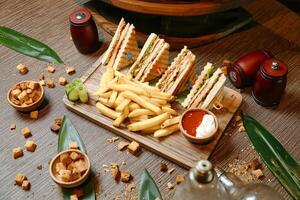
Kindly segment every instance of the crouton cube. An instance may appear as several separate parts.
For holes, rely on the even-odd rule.
[[[27,85],[28,88],[32,90],[33,90],[38,88],[38,84],[37,83],[33,81],[29,81]]]
[[[37,111],[31,111],[30,114],[30,118],[33,119],[37,119],[38,117],[39,112]]]
[[[22,184],[22,189],[26,191],[30,190],[30,182],[28,180],[24,180]]]
[[[21,130],[24,137],[27,138],[31,136],[32,136],[30,129],[27,127],[25,127]]]
[[[74,194],[70,196],[70,200],[78,200],[78,198],[76,194]]]
[[[264,175],[261,169],[257,169],[252,171],[252,176],[253,174],[256,178],[260,178],[264,176]]]
[[[29,105],[31,105],[33,102],[32,98],[27,99],[24,103],[24,104]]]
[[[55,86],[54,82],[52,81],[54,80],[48,79],[46,85],[47,83],[48,88],[54,88]]]
[[[20,173],[18,173],[17,175],[16,173],[15,180],[16,185],[21,186],[24,180],[27,180],[27,178],[24,174]]]
[[[83,159],[81,159],[79,160],[74,163],[75,167],[78,171],[80,173],[85,173],[83,172],[87,171],[88,167],[86,163]]]
[[[75,167],[75,163],[73,162],[71,162],[67,167],[67,169],[72,171]]]
[[[29,94],[30,94],[34,91],[31,89],[26,89],[26,93]]]
[[[171,190],[174,188],[174,184],[173,184],[170,182],[167,183],[167,187],[170,191]]]
[[[168,166],[164,163],[160,163],[160,171],[166,172],[167,170],[168,172]]]
[[[111,168],[111,172],[113,179],[114,177],[114,180],[118,181],[120,176],[119,166],[118,168],[118,166],[114,166]]]
[[[67,182],[70,180],[71,175],[71,171],[69,170],[62,170],[64,169],[61,170],[57,173],[60,173],[58,175],[59,179]]]
[[[61,162],[57,162],[59,163],[56,163],[55,168],[55,170],[57,173],[62,170],[66,170],[66,166]]]
[[[121,151],[125,149],[129,144],[128,142],[122,141],[120,142],[119,142],[117,147],[119,151]]]
[[[54,120],[54,124],[58,124],[56,125],[61,126],[62,122],[62,118],[57,118]]]
[[[58,133],[60,129],[60,128],[61,127],[56,124],[52,124],[50,128],[51,130],[52,131],[56,133]]]
[[[72,171],[70,178],[71,181],[74,181],[80,178],[81,177],[81,173],[79,172],[78,171],[75,167]]]
[[[16,124],[11,124],[10,126],[10,130],[15,130],[16,128]]]
[[[19,89],[15,89],[11,91],[11,95],[12,95],[17,98],[21,93],[22,91]]]
[[[47,71],[50,73],[54,73],[56,69],[55,68],[55,67],[50,65],[47,67]]]
[[[24,74],[28,73],[29,70],[28,69],[24,64],[19,64],[17,67],[18,70],[20,74],[24,75]]]
[[[65,67],[65,69],[66,73],[70,75],[75,73],[75,68],[70,66],[69,66]]]
[[[33,141],[29,140],[27,140],[25,144],[25,146],[26,150],[30,152],[34,152],[37,146]]]
[[[120,178],[122,182],[126,183],[130,181],[131,177],[131,175],[129,171],[121,171],[121,178]]]
[[[185,176],[183,175],[177,175],[176,178],[176,184],[180,184],[181,183],[185,180]]]
[[[139,152],[140,148],[140,147],[139,143],[138,143],[134,141],[133,141],[129,144],[128,149],[128,151],[133,154],[137,154]]]
[[[71,159],[73,160],[77,160],[81,158],[81,155],[75,152],[71,152],[70,155]]]
[[[78,145],[76,141],[73,141],[69,142],[69,149],[78,149]]]
[[[21,148],[20,147],[16,147],[18,148],[15,148],[12,150],[14,159],[16,159],[23,156],[23,152]]]
[[[72,160],[68,153],[64,153],[60,155],[60,162],[62,162],[65,166],[69,165],[72,161]]]
[[[25,90],[24,90],[18,95],[18,99],[23,102],[27,100],[29,97]]]
[[[59,84],[63,86],[67,84],[67,79],[63,77],[59,77]]]
[[[46,84],[45,80],[40,80],[39,83],[41,86],[46,86]]]

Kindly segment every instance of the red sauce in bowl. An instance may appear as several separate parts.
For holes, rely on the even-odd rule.
[[[182,126],[185,131],[190,135],[195,137],[196,135],[196,130],[197,128],[201,123],[205,114],[207,114],[207,112],[200,110],[191,110],[184,114],[184,116],[182,118]]]

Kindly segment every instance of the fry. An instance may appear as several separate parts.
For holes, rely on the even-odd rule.
[[[142,130],[159,125],[164,122],[164,121],[170,117],[170,114],[168,113],[164,113],[162,114],[157,116],[149,119],[138,122],[137,122],[130,124],[127,126],[128,130],[133,131],[138,131]]]
[[[113,85],[109,85],[108,88],[110,88],[110,89],[122,92],[126,91],[130,91],[136,94],[143,95],[147,95],[147,92],[141,88],[140,87],[128,84],[111,84]]]
[[[110,107],[112,107],[113,106],[116,99],[118,95],[118,92],[117,91],[113,91],[108,101],[109,108]]]
[[[131,123],[135,122],[139,122],[140,121],[149,119],[148,115],[141,115],[136,117],[130,118]]]
[[[120,102],[123,102],[125,98],[124,98],[120,93],[114,103],[114,107],[116,107],[122,103]]]
[[[180,116],[175,117],[170,119],[167,119],[166,121],[162,123],[161,128],[165,128],[171,126],[175,124],[179,124],[180,118]]]
[[[154,132],[154,137],[164,137],[169,135],[179,130],[179,126],[180,125],[176,124],[174,125],[173,125],[163,129],[160,129]]]
[[[125,91],[127,92],[123,92],[122,95],[127,98],[137,103],[141,106],[150,110],[156,113],[156,114],[160,114],[161,113],[161,109],[157,106],[144,100],[144,99],[137,95],[129,91]]]
[[[141,99],[142,97],[145,101],[149,101],[148,102],[153,104],[154,105],[158,106],[158,107],[162,106],[160,104],[154,101],[150,101],[152,100],[148,97],[146,96],[141,96]]]
[[[137,109],[129,113],[128,117],[130,118],[135,117],[142,115],[154,115],[155,113],[147,109]]]
[[[167,103],[167,101],[162,99],[154,98],[150,98],[151,102],[155,102],[160,105],[166,105]]]
[[[112,119],[117,119],[115,118],[119,117],[120,113],[117,112],[107,107],[101,103],[99,101],[98,103],[97,101],[96,106],[99,112],[108,117]]]
[[[132,101],[129,99],[125,99],[116,107],[116,111],[119,112],[123,112],[123,110],[124,110],[127,105],[128,107],[128,104]]]
[[[112,91],[108,91],[110,92],[101,93],[98,95],[99,97],[106,98],[110,98],[110,97],[112,93]]]
[[[141,133],[146,134],[151,134],[160,129],[160,126],[158,125],[147,129],[141,130]]]
[[[137,109],[140,109],[141,108],[138,104],[134,102],[130,102],[128,106],[129,106],[129,111],[131,112]]]
[[[99,90],[97,90],[94,94],[96,93],[99,94],[106,92],[108,90],[107,85],[107,83],[111,81],[114,77],[114,69],[111,67],[107,67],[107,68],[106,72],[102,75],[100,82],[100,86]]]
[[[119,127],[121,124],[127,117],[129,113],[129,109],[127,105],[124,110],[119,117],[118,117],[113,121],[113,125],[116,127]]]
[[[167,112],[173,115],[178,115],[177,111],[176,111],[173,109],[169,107],[163,106],[162,105],[162,110],[163,112]]]
[[[108,103],[108,99],[106,98],[99,97],[98,101],[104,105],[109,107]]]

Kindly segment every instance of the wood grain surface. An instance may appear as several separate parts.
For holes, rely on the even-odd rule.
[[[208,159],[215,148],[224,131],[240,106],[242,101],[242,96],[238,92],[226,87],[225,86],[223,91],[224,95],[222,102],[224,108],[222,112],[214,112],[218,120],[219,127],[214,139],[207,144],[203,145],[195,145],[186,140],[183,135],[178,132],[169,137],[159,138],[155,138],[151,135],[143,135],[126,130],[126,126],[116,127],[112,124],[113,120],[99,113],[99,112],[96,108],[97,97],[90,95],[89,103],[83,104],[70,102],[65,95],[63,99],[64,102],[67,107],[74,112],[110,131],[115,133],[118,135],[131,141],[136,141],[149,150],[187,169],[193,168],[200,159]],[[98,89],[100,80],[103,74],[106,70],[106,66],[101,65],[101,60],[103,56],[100,57],[87,71],[81,78],[89,94],[91,94]],[[174,108],[180,113],[184,112],[184,108],[179,104],[175,103]],[[120,72],[127,73],[128,69],[124,69]]]
[[[170,191],[165,187],[167,182],[174,182],[177,174],[186,174],[186,170],[144,149],[138,158],[124,152],[119,152],[116,147],[117,143],[109,144],[106,140],[114,136],[114,134],[85,119],[67,110],[61,100],[64,94],[64,88],[58,84],[58,77],[64,75],[68,80],[82,76],[103,52],[111,38],[99,29],[101,38],[106,41],[104,46],[96,53],[89,55],[80,55],[70,39],[68,16],[69,13],[84,2],[70,0],[66,1],[50,0],[39,1],[27,0],[0,0],[0,24],[20,31],[44,42],[56,50],[66,63],[76,67],[77,73],[71,76],[66,75],[62,66],[57,66],[57,71],[53,74],[48,74],[45,69],[46,64],[14,52],[4,47],[0,46],[0,78],[1,82],[0,93],[1,100],[0,105],[0,156],[1,160],[0,169],[0,199],[6,200],[41,199],[62,199],[61,189],[51,180],[48,171],[48,161],[57,153],[57,136],[50,131],[49,127],[54,119],[64,114],[68,115],[80,133],[85,143],[93,165],[100,173],[98,180],[97,189],[99,194],[98,199],[112,200],[117,195],[121,195],[126,185],[122,183],[116,184],[109,175],[101,169],[102,164],[108,164],[114,161],[121,162],[125,160],[128,164],[121,168],[128,169],[132,174],[137,185],[143,168],[147,168],[157,182],[166,199],[171,199],[174,190]],[[241,31],[208,45],[193,49],[197,56],[197,64],[202,66],[208,61],[221,65],[223,59],[234,60],[246,53],[253,50],[265,48],[270,50],[279,58],[285,61],[289,67],[288,81],[286,91],[281,103],[277,108],[271,109],[264,108],[256,104],[251,96],[251,88],[242,92],[243,102],[241,109],[254,117],[264,125],[277,137],[296,160],[300,161],[300,86],[300,17],[275,0],[266,0],[264,1],[253,1],[245,7],[253,16],[256,23]],[[13,84],[19,81],[29,79],[37,80],[40,71],[44,71],[47,78],[53,78],[56,84],[54,89],[46,89],[46,93],[49,104],[40,111],[39,120],[29,120],[28,115],[17,113],[6,101],[6,93]],[[258,156],[251,147],[250,141],[244,133],[238,133],[237,128],[229,128],[221,139],[210,159],[214,164],[228,170],[228,164],[238,157],[241,161],[249,161]],[[34,153],[24,152],[24,157],[14,160],[11,154],[11,149],[18,146],[23,147],[25,140],[20,131],[25,125],[32,129],[32,139],[39,145]],[[263,170],[265,177],[261,181],[275,188],[287,199],[291,199],[276,179],[265,166]],[[31,190],[27,193],[14,184],[14,177],[17,172],[25,173],[32,184]],[[167,163],[170,168],[175,167],[176,171],[171,175],[159,171],[159,162]],[[18,74],[16,67],[20,63],[25,63],[30,69],[29,73],[23,76]],[[16,123],[17,127],[15,131],[9,131],[10,123]],[[37,165],[43,165],[42,171],[37,169]],[[232,87],[231,83],[226,83],[227,86]],[[174,52],[172,57],[178,53]]]

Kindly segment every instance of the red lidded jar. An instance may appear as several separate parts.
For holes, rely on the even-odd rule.
[[[259,68],[264,61],[269,58],[272,58],[273,56],[269,51],[265,50],[259,50],[247,54],[241,57],[235,62],[234,63],[229,65],[228,70],[228,75],[229,79],[231,82],[235,87],[240,89],[249,86],[253,85],[256,74],[259,69]]]
[[[87,10],[83,8],[79,8],[81,9],[76,10],[72,13],[71,13],[69,17],[70,23],[70,30],[73,42],[80,53],[86,54],[94,52],[98,49],[99,49],[100,45],[97,28],[94,21],[93,21],[91,13]]]
[[[278,59],[267,59],[261,66],[259,71],[256,76],[254,87],[252,93],[253,96],[256,102],[260,105],[268,107],[278,105],[283,94],[286,86],[288,69],[287,65],[282,61]]]

